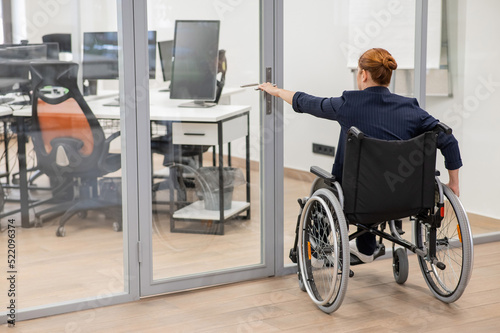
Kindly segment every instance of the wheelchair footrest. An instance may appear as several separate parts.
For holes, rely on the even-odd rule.
[[[380,243],[378,243],[374,253],[373,255],[374,257],[373,261],[374,260],[381,256],[385,255],[385,245]],[[362,261],[356,256],[351,253],[350,256],[350,265],[353,266],[363,264],[365,264],[366,263]]]
[[[374,259],[378,259],[377,258],[382,256],[385,255],[386,251],[385,250],[385,245],[383,244],[378,244],[376,249],[374,253]]]

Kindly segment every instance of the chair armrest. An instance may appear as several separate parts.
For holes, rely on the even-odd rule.
[[[441,122],[439,122],[434,129],[435,132],[442,132],[448,135],[452,134],[452,129],[448,126],[445,124]]]
[[[115,132],[105,139],[103,145],[104,145],[104,149],[102,150],[101,159],[103,154],[105,156],[107,153],[108,155],[110,143],[119,136],[122,134],[120,133],[122,132],[119,131]]]
[[[336,178],[332,174],[321,168],[317,166],[313,166],[310,168],[310,172],[319,177],[325,180],[332,182],[332,183],[335,182]]]
[[[112,134],[107,138],[106,137],[105,143],[106,141],[109,145],[109,143],[116,138],[122,134],[120,133],[122,132],[118,131]]]
[[[103,148],[99,157],[98,162],[98,166],[103,170],[107,172],[111,172],[111,171],[107,162],[108,160],[110,143],[119,136],[121,135],[121,131],[117,131],[112,134],[104,140],[103,144]]]

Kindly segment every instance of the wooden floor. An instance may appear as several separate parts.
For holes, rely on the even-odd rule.
[[[364,321],[354,330],[361,331],[380,327],[389,332],[388,325],[395,325],[397,332],[405,325],[415,331],[428,327],[427,321],[438,321],[433,313],[429,316],[428,311],[435,307],[444,318],[462,318],[462,309],[479,307],[478,316],[482,319],[482,305],[487,306],[500,296],[498,290],[490,293],[500,274],[499,261],[486,256],[494,252],[496,245],[483,251],[484,244],[475,249],[483,256],[481,280],[477,280],[477,264],[472,284],[476,283],[480,296],[489,300],[485,304],[469,299],[469,290],[460,302],[451,306],[445,306],[432,298],[414,262],[411,279],[405,287],[397,286],[393,281],[390,261],[380,261],[365,267],[356,268],[356,277],[352,279],[344,306],[334,316],[325,316],[315,307],[305,294],[298,290],[294,276],[281,277],[152,298],[129,304],[20,323],[16,326],[20,332],[42,332],[151,331],[218,332],[304,331],[308,327],[317,324],[314,328],[319,331],[334,327],[347,332],[358,314],[370,313],[370,320]],[[124,290],[123,234],[113,231],[111,219],[106,219],[102,214],[90,213],[84,220],[76,216],[66,227],[67,237],[55,237],[58,220],[48,222],[41,228],[18,228],[19,269],[21,273],[18,284],[22,309],[100,295],[117,293]],[[171,233],[165,219],[155,217],[153,221],[153,274],[156,279],[249,265],[260,262],[261,236],[259,176],[257,167],[252,170],[251,198],[252,220],[232,220],[227,222],[224,236]],[[310,174],[301,172],[295,174],[285,172],[284,249],[285,263],[289,262],[287,255],[293,241],[298,206],[295,199],[309,194]],[[469,214],[474,234],[498,231],[500,227],[499,221]],[[416,311],[427,319],[412,319],[418,325],[412,328],[406,318]],[[0,251],[0,268],[5,271],[6,251]],[[0,304],[7,304],[7,294],[0,291]],[[0,231],[0,244],[6,244],[7,233]],[[7,279],[0,279],[0,290],[6,290]],[[234,193],[244,199],[243,187]],[[2,219],[0,229],[5,231],[6,220]],[[393,300],[402,303],[393,308]],[[394,308],[398,308],[403,312],[394,314]],[[449,319],[441,320],[450,327]],[[498,306],[491,312],[500,313]],[[40,191],[34,191],[33,195],[39,195]],[[19,216],[13,216],[18,224]]]
[[[367,265],[353,267],[356,275],[349,280],[348,290],[343,304],[338,311],[330,315],[322,313],[310,300],[307,294],[299,290],[294,275],[265,279],[148,298],[125,304],[32,320],[17,323],[15,332],[281,332],[477,332],[499,332],[500,323],[500,242],[475,246],[475,260],[472,278],[462,298],[452,304],[444,304],[433,297],[427,287],[418,268],[415,255],[410,256],[410,275],[407,283],[401,286],[393,282],[391,260],[379,260]]]

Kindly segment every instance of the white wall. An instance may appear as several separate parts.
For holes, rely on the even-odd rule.
[[[453,97],[427,97],[427,109],[432,115],[453,127],[455,136],[459,140],[464,166],[461,170],[461,198],[468,211],[500,219],[500,208],[496,186],[500,181],[500,157],[495,138],[500,121],[498,106],[500,102],[500,72],[497,63],[500,58],[500,47],[492,33],[500,30],[500,22],[495,16],[500,10],[500,2],[493,0],[460,0],[447,2],[449,15],[450,70],[452,75]],[[342,51],[346,44],[352,46],[355,41],[348,40],[347,1],[337,0],[319,0],[305,4],[299,0],[286,0],[285,8],[285,89],[305,91],[318,96],[339,96],[343,90],[353,89],[353,77],[346,67],[346,56]],[[336,123],[294,113],[290,106],[285,106],[285,166],[306,171],[312,165],[318,165],[330,170],[333,159],[312,153],[312,142],[336,146],[340,129]],[[438,157],[438,167],[442,172],[441,180],[447,182],[447,176],[442,157]],[[376,46],[367,43],[363,49]],[[367,26],[374,23],[367,21]]]
[[[338,96],[344,90],[353,88],[353,75],[347,67],[347,59],[339,46],[347,41],[347,15],[342,15],[348,8],[348,4],[344,1],[318,0],[304,5],[304,1],[296,0],[286,0],[284,6],[284,88],[293,91],[302,91],[319,96]],[[333,157],[324,156],[312,153],[312,142],[317,143],[336,146],[341,127],[335,122],[315,118],[309,115],[298,114],[293,111],[290,105],[285,103],[284,118],[284,149],[285,167],[302,170],[309,170],[310,165],[318,165],[330,171],[333,163]]]
[[[463,201],[469,211],[496,218],[500,218],[500,211],[498,186],[500,182],[500,147],[498,147],[498,133],[500,121],[500,69],[497,64],[500,57],[500,47],[494,32],[500,31],[500,22],[497,15],[500,11],[500,2],[493,0],[468,0],[465,9],[465,50],[464,54],[465,62],[463,70],[464,82],[462,105],[463,127],[462,149],[464,164],[463,171],[461,176],[462,184]]]
[[[284,2],[285,11],[284,16],[285,23],[284,34],[285,42],[284,46],[285,84],[286,89],[303,91],[314,95],[326,97],[340,96],[344,90],[355,90],[354,76],[350,69],[350,59],[357,58],[366,50],[373,47],[386,47],[379,44],[381,40],[387,40],[387,36],[398,35],[398,39],[414,40],[414,31],[399,31],[396,26],[402,21],[398,18],[404,14],[404,6],[415,2],[411,0],[380,0],[369,9],[352,7],[352,3],[347,0],[319,0],[307,3],[300,0],[288,0]],[[336,122],[318,119],[308,115],[295,114],[290,106],[285,106],[285,166],[301,170],[309,170],[311,165],[317,165],[331,171],[333,158],[312,153],[312,142],[316,143],[337,146],[340,127]],[[358,15],[368,18],[362,23],[358,22],[353,33],[352,20],[349,14],[356,10]]]

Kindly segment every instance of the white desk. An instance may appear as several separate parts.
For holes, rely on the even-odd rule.
[[[172,137],[172,152],[174,144],[201,145],[219,146],[219,178],[220,186],[219,191],[220,195],[219,207],[223,207],[223,178],[223,144],[229,143],[238,138],[246,137],[246,158],[247,198],[246,202],[233,201],[231,209],[215,211],[204,209],[202,202],[198,201],[175,212],[171,220],[171,231],[192,232],[192,230],[180,229],[175,226],[176,220],[202,221],[207,220],[219,220],[219,224],[216,233],[221,234],[225,233],[223,221],[247,211],[246,218],[250,218],[250,199],[249,140],[249,116],[250,106],[226,105],[219,105],[208,108],[182,108],[177,106],[186,100],[170,100],[167,92],[150,92],[150,120],[168,122],[167,131]],[[97,118],[120,119],[120,107],[106,105],[113,102],[114,97],[106,99],[95,99],[87,102]],[[170,209],[173,211],[173,204]]]
[[[215,220],[214,216],[218,215],[219,226],[216,233],[223,234],[224,230],[223,221],[234,216],[246,211],[246,218],[250,218],[250,204],[249,129],[249,116],[250,106],[226,105],[219,105],[208,108],[182,108],[177,106],[187,100],[169,100],[169,92],[162,92],[152,91],[150,95],[150,120],[167,122],[167,133],[172,136],[170,151],[174,151],[172,145],[177,144],[218,146],[219,184],[220,202],[219,206],[223,208],[223,146],[238,138],[246,137],[246,164],[247,198],[246,202],[234,202],[232,209],[216,211],[202,210],[200,203],[196,202],[175,212],[171,222],[171,231],[188,231],[175,228],[175,220]],[[108,94],[104,96],[92,96],[87,99],[87,103],[98,119],[120,119],[120,106],[105,106],[116,102],[116,95]],[[13,112],[14,117],[31,117],[31,106]],[[242,89],[235,89],[227,93],[239,93]],[[173,204],[170,209],[173,211]]]

